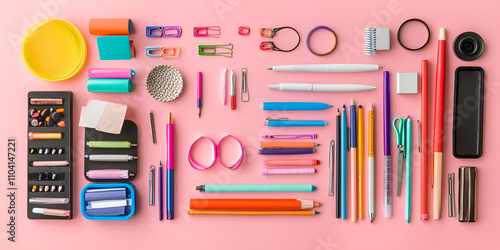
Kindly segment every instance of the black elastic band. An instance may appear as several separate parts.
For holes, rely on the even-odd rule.
[[[299,46],[301,39],[299,34],[297,30],[293,28],[288,26],[284,26],[284,27],[275,28],[273,29],[275,34],[275,36],[277,32],[283,29],[290,29],[296,32],[296,33],[298,37],[298,43],[291,49],[287,50],[283,50],[279,48],[273,43],[273,45],[274,45],[272,49],[275,51],[286,52],[290,52],[294,50]]]
[[[409,19],[402,23],[399,28],[398,30],[397,37],[398,42],[401,46],[407,50],[412,51],[416,51],[421,49],[425,47],[428,43],[430,39],[430,30],[428,26],[423,20],[415,18],[411,19]],[[405,24],[412,21],[416,21],[422,23],[425,27],[427,29],[427,33],[428,33],[426,42],[421,47],[417,48],[410,48],[406,46],[401,42],[400,35],[402,29]]]

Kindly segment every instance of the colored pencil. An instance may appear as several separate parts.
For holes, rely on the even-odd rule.
[[[428,220],[428,60],[422,60],[421,63],[421,148],[420,153],[421,177],[420,192],[421,196],[420,211],[420,220]]]
[[[351,219],[353,222],[357,221],[358,216],[357,209],[357,140],[356,107],[353,99],[351,99],[350,114],[350,122],[351,156]]]
[[[293,199],[190,199],[190,209],[206,209],[217,210],[221,209],[232,210],[302,210],[316,208],[321,206],[320,202],[311,201],[313,200]]]
[[[263,148],[313,148],[317,146],[319,146],[321,145],[313,142],[288,142],[268,141],[261,141],[260,145],[262,149]]]
[[[337,142],[336,145],[336,167],[335,180],[336,210],[336,218],[340,218],[341,216],[341,120],[340,116],[339,109],[337,109],[336,120],[336,138]]]
[[[341,120],[341,146],[340,144],[341,150],[341,218],[346,220],[347,206],[347,197],[346,199],[347,193],[347,120],[345,106],[344,104],[342,111]]]
[[[373,103],[370,103],[370,109],[368,115],[368,124],[369,128],[368,129],[368,148],[369,170],[369,214],[370,222],[372,222],[375,217],[375,167],[374,138],[375,134],[374,133],[375,129],[374,128],[375,123],[374,122],[374,116]]]
[[[216,210],[188,210],[188,214],[191,215],[295,215],[310,216],[314,215],[319,214],[319,212],[311,210],[288,211],[238,211]]]
[[[363,113],[363,109],[361,105],[358,106],[358,129],[357,127],[358,135],[357,134],[358,144],[358,171],[357,175],[358,183],[358,211],[359,219],[364,219],[364,212],[363,205],[364,207],[363,198],[364,200],[363,193],[363,185],[364,177],[363,179],[364,167],[364,149],[363,151],[364,145],[364,129],[363,122],[364,124]]]

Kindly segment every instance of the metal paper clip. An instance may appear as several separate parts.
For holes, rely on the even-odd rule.
[[[230,42],[229,44],[217,45],[199,45],[199,55],[218,56],[222,56],[232,58],[233,50],[233,46]],[[206,52],[206,50],[210,50],[214,52]]]
[[[247,79],[247,72],[248,72],[247,68],[242,68],[241,71],[241,79],[242,77],[241,84],[241,101],[244,102],[248,102],[250,98],[249,95],[249,91]]]
[[[220,27],[218,26],[208,26],[206,27],[195,27],[193,28],[193,32],[195,37],[220,37],[221,31]]]
[[[455,217],[455,187],[454,180],[455,176],[454,173],[449,173],[448,176],[448,217]]]
[[[154,206],[155,202],[155,166],[153,165],[151,165],[149,169],[149,206]]]
[[[239,35],[248,36],[250,33],[250,28],[247,26],[240,26],[238,29],[238,33]]]
[[[259,36],[263,38],[273,38],[275,34],[275,29],[266,27],[264,28],[260,28],[259,31]]]
[[[158,46],[149,46],[145,48],[146,57],[153,57],[172,58],[176,58],[179,56],[180,52],[180,48],[175,46],[162,46],[164,47]],[[159,53],[155,53],[155,51],[159,51]]]
[[[420,120],[417,120],[418,126],[418,148],[420,154],[421,151],[421,125]]]

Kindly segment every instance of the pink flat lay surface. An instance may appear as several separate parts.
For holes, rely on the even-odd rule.
[[[301,249],[493,249],[500,243],[498,232],[499,219],[498,180],[500,173],[497,161],[499,130],[496,108],[500,106],[498,62],[500,34],[496,30],[499,4],[493,1],[434,1],[380,0],[357,2],[339,1],[264,1],[222,0],[200,1],[101,1],[41,0],[37,1],[6,1],[3,5],[0,44],[2,48],[0,71],[2,78],[0,105],[2,109],[0,188],[0,249]],[[128,104],[126,118],[137,122],[139,130],[138,175],[133,182],[137,189],[137,212],[129,221],[89,221],[81,215],[79,193],[87,183],[83,171],[84,129],[77,127],[81,107],[92,99]],[[73,219],[69,221],[28,220],[26,208],[26,146],[26,100],[28,91],[60,91],[71,90],[74,95],[73,138],[74,168]],[[376,120],[376,217],[372,225],[367,217],[353,224],[348,206],[348,220],[335,219],[335,198],[327,196],[328,178],[328,144],[335,136],[335,110],[352,99],[365,107],[365,122],[370,101],[374,103]],[[444,135],[442,211],[440,220],[420,221],[420,167],[416,136],[417,132],[416,120],[420,118],[420,95],[396,95],[396,72],[420,72],[420,60],[429,59],[429,117],[432,118],[438,33],[441,26],[448,30]],[[400,197],[393,196],[393,218],[384,218],[383,182],[382,71],[361,73],[292,73],[267,71],[266,66],[302,63],[378,63],[391,73],[392,118],[413,116],[412,211],[410,224],[405,223],[405,186]],[[45,82],[31,75],[23,66],[19,51],[20,39],[28,26],[40,18],[57,17],[71,22],[82,32],[88,46],[87,62],[81,72],[71,79],[61,82]],[[454,70],[459,66],[481,66],[485,72],[484,150],[481,159],[467,160],[453,158],[451,151],[452,105]],[[302,198],[321,202],[320,215],[308,217],[273,216],[269,217],[191,216],[186,214],[190,198]],[[313,158],[321,160],[317,174],[308,176],[262,176],[263,160],[280,158],[257,155],[261,135],[272,134],[295,134],[318,133],[316,142],[322,144],[315,155],[289,158]],[[175,126],[175,221],[158,221],[158,206],[148,206],[148,167],[161,161],[165,162],[166,153],[165,126],[168,112],[172,112]],[[134,30],[130,38],[135,41],[136,58],[129,61],[99,61],[95,37],[88,33],[88,20],[94,17],[132,18]],[[207,171],[197,171],[188,166],[187,155],[191,143],[202,134],[218,141],[229,133],[241,140],[245,149],[245,161],[239,169],[231,171],[217,164]],[[477,223],[459,223],[456,218],[447,218],[446,173],[456,172],[456,191],[458,195],[458,166],[478,166]],[[156,102],[146,91],[145,83],[148,72],[155,66],[162,64],[173,65],[184,77],[184,90],[177,100],[167,103]],[[114,68],[133,68],[137,73],[133,80],[134,88],[131,94],[89,93],[86,89],[88,68]],[[200,193],[193,188],[201,184],[313,184],[319,188],[315,193]],[[293,93],[267,89],[267,85],[281,82],[342,83],[368,84],[377,86],[377,90],[355,93]],[[258,28],[292,26],[301,34],[302,42],[295,51],[288,53],[258,50],[259,42],[267,40],[258,37]],[[396,36],[399,25],[409,18],[420,18],[427,22],[431,31],[430,44],[416,53],[405,50],[397,43]],[[17,138],[16,198],[15,209],[16,243],[8,241],[9,208],[6,155],[8,138]],[[322,57],[315,56],[308,52],[304,42],[308,31],[316,25],[326,25],[334,30],[338,39],[337,47],[332,54]],[[474,62],[462,62],[452,53],[452,41],[464,31],[474,31],[482,36],[486,44],[484,54]],[[368,26],[389,27],[391,32],[391,49],[370,57],[363,55],[363,28]],[[262,110],[262,101],[320,101],[335,106],[330,110],[310,112],[268,112]],[[235,71],[237,79],[237,110],[222,105],[220,78],[223,67]],[[266,117],[287,117],[291,119],[328,120],[328,126],[321,128],[266,128],[264,122]],[[223,44],[234,43],[234,58],[197,56],[198,44]],[[179,25],[184,29],[181,38],[145,38],[145,27],[149,25]],[[145,58],[144,46],[180,46],[181,53],[178,59]],[[192,27],[219,25],[222,30],[221,38],[194,38]],[[242,67],[247,67],[251,102],[240,103],[240,71]],[[203,104],[201,120],[197,117],[196,100],[197,71],[203,71]],[[318,50],[327,50],[331,43],[330,33],[319,31],[313,36],[312,46]],[[295,34],[282,30],[273,40],[284,49],[294,45]],[[148,116],[149,110],[155,114],[158,144],[151,144]],[[210,163],[212,147],[201,143],[195,155]],[[396,153],[395,138],[391,128],[393,164],[393,176],[396,176]],[[368,167],[365,163],[365,211],[368,212]],[[250,36],[237,35],[238,27],[245,25],[251,28]],[[228,141],[221,150],[238,152],[236,145]],[[429,211],[432,215],[432,189],[429,188]],[[238,157],[225,155],[225,163]],[[414,34],[408,34],[409,38],[420,39]],[[430,133],[433,120],[429,119]],[[365,146],[367,133],[365,125]]]

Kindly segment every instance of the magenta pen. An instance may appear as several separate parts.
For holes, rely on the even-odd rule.
[[[295,168],[291,169],[279,168],[273,169],[269,168],[265,168],[263,169],[262,170],[262,175],[301,175],[310,174],[314,174],[318,171],[314,168]]]
[[[132,176],[134,176],[134,174],[133,173],[129,173],[129,170],[123,169],[99,169],[97,170],[91,170],[87,171],[86,176],[91,179],[127,179]]]

